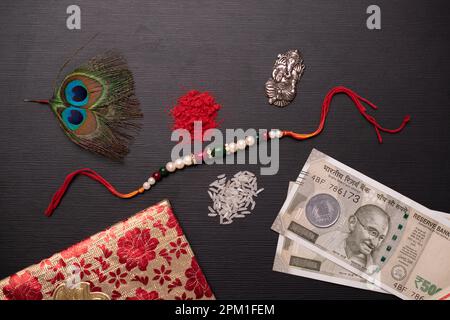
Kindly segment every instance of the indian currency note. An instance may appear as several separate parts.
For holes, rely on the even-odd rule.
[[[323,268],[324,262],[327,259],[301,244],[279,234],[273,267],[274,271],[310,278],[317,280],[358,288],[379,292],[386,293],[385,291],[365,279],[334,263],[332,269],[327,269]],[[296,182],[289,182],[289,194]]]
[[[325,258],[301,244],[281,235],[279,235],[273,267],[274,271],[310,278],[317,280],[358,288],[384,293],[388,293],[387,292],[363,278],[338,265],[331,262],[324,264]],[[450,215],[442,212],[433,211],[433,214],[438,215],[446,219],[450,219]],[[332,264],[333,268],[324,269],[322,265]],[[289,182],[289,191],[290,191],[296,182]]]
[[[441,290],[440,292],[426,299],[429,300],[437,300],[446,301],[450,301],[450,286],[446,288]]]
[[[427,299],[450,285],[450,224],[448,220],[433,213],[428,209],[318,151],[314,149],[307,161],[272,227],[276,231],[327,259],[321,261],[321,270],[333,274],[338,266],[358,275],[386,291],[405,299]]]

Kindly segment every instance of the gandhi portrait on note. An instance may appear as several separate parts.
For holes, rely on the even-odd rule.
[[[384,210],[377,206],[369,204],[359,207],[354,214],[349,217],[347,222],[348,232],[334,231],[324,234],[317,239],[316,244],[326,248],[339,255],[355,263],[363,268],[373,270],[377,264],[373,260],[374,251],[382,244],[389,230],[390,224],[390,217]],[[336,265],[328,261],[324,261],[320,269],[334,268]]]

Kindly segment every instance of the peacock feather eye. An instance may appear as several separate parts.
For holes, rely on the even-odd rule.
[[[62,118],[64,122],[67,127],[68,128],[73,131],[77,130],[83,123],[85,120],[87,116],[87,114],[86,110],[78,108],[72,107],[71,107],[64,109],[64,110],[61,115]]]
[[[82,107],[85,106],[88,101],[89,97],[88,90],[84,84],[81,80],[72,80],[72,81],[68,83],[66,87],[64,92],[66,100],[70,105],[78,107]]]
[[[62,100],[67,107],[75,107],[88,109],[99,103],[103,94],[106,93],[107,90],[102,83],[98,80],[90,76],[83,74],[72,74],[66,78],[61,87],[60,91]]]
[[[129,147],[140,126],[139,121],[142,116],[139,102],[134,93],[134,82],[132,74],[127,65],[125,60],[120,54],[113,52],[108,52],[94,57],[65,76],[61,83],[55,88],[53,97],[49,100],[32,100],[36,102],[49,104],[66,135],[70,140],[83,148],[110,158],[120,160],[129,152]]]

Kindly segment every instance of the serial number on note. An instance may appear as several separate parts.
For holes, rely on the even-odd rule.
[[[328,183],[328,190],[333,193],[337,194],[339,196],[352,201],[357,204],[360,200],[360,195],[356,194],[355,192],[351,191],[344,187],[339,186],[334,183],[327,182],[327,180],[317,175],[313,175],[311,178],[314,183],[321,185]]]
[[[424,295],[421,294],[416,292],[413,290],[411,290],[407,287],[402,284],[398,283],[394,283],[394,288],[398,291],[404,293],[410,291],[409,295],[414,299],[417,300],[422,300],[424,299]]]

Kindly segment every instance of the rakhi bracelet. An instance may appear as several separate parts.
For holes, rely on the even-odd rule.
[[[332,98],[337,94],[342,93],[346,94],[353,102],[361,114],[367,121],[373,125],[379,142],[382,143],[381,132],[391,133],[391,134],[400,132],[410,120],[410,115],[405,116],[400,126],[395,129],[388,129],[381,126],[373,117],[366,113],[366,109],[363,104],[364,103],[374,109],[378,109],[378,107],[366,99],[357,95],[353,90],[340,86],[334,88],[328,92],[324,99],[318,128],[313,132],[305,134],[284,130],[272,129],[261,136],[247,136],[243,139],[220,146],[209,149],[197,154],[192,154],[186,155],[174,161],[170,161],[153,173],[138,189],[126,194],[121,193],[114,188],[108,181],[92,169],[87,168],[78,170],[67,175],[61,187],[57,190],[45,212],[45,216],[51,216],[61,201],[70,184],[76,176],[83,175],[97,181],[103,185],[115,196],[126,199],[131,198],[150,189],[165,177],[174,172],[183,168],[204,163],[204,160],[235,153],[241,151],[258,143],[262,140],[279,139],[283,137],[288,136],[298,140],[304,140],[316,136],[322,132],[329,109]]]
[[[234,142],[209,149],[197,154],[190,154],[167,163],[157,171],[153,173],[149,179],[141,185],[143,190],[148,190],[155,184],[163,178],[176,171],[192,165],[202,164],[205,158],[212,159],[216,157],[232,154],[240,150],[243,150],[254,145],[259,139],[258,134],[256,137],[252,136],[248,136],[243,139],[239,139],[235,144]],[[280,130],[270,130],[269,135],[274,132]]]
[[[209,149],[209,148],[202,152],[197,154],[190,154],[178,159],[169,162],[151,175],[149,179],[140,187],[141,193],[149,189],[163,178],[176,171],[192,165],[196,165],[204,163],[204,159],[211,159],[233,154],[239,151],[244,150],[248,147],[250,147],[261,141],[260,135],[253,136],[249,135],[242,139],[220,146]],[[273,129],[263,134],[263,139],[265,140],[278,138],[282,138],[282,132],[277,129]]]

